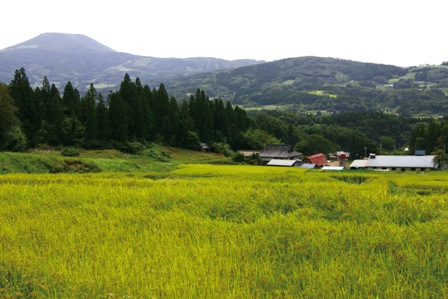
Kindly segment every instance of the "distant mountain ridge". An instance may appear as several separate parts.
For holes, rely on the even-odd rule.
[[[211,98],[219,98],[247,108],[257,108],[270,106],[276,109],[288,109],[302,113],[326,113],[378,111],[406,116],[422,117],[448,115],[448,62],[438,66],[421,66],[404,68],[398,66],[359,62],[341,59],[316,57],[312,56],[283,59],[271,62],[248,60],[227,61],[222,59],[201,57],[184,59],[147,57],[117,52],[86,36],[69,34],[47,33],[20,44],[0,50],[0,81],[8,83],[12,80],[15,70],[24,67],[30,82],[34,87],[41,86],[44,76],[61,91],[69,80],[82,94],[92,82],[99,92],[106,93],[112,90],[117,90],[126,73],[132,78],[139,77],[142,83],[156,88],[163,82],[170,94],[180,100],[201,89]]]
[[[289,110],[302,113],[336,113],[350,111],[360,112],[371,111],[380,111],[410,117],[431,117],[444,115],[448,116],[448,63],[437,66],[422,66],[405,68],[391,65],[358,62],[349,60],[309,56],[305,57],[291,58],[233,69],[197,74],[180,80],[172,79],[164,82],[165,86],[176,98],[185,95],[192,86],[202,89],[211,97],[217,97],[248,108],[261,109],[268,106],[274,109]]]
[[[110,48],[87,36],[80,34],[51,33],[50,33],[44,33],[29,40],[4,49],[3,51],[11,51],[23,49],[34,49],[61,52],[75,53],[79,52],[92,53],[102,53],[117,52]]]
[[[138,77],[146,84],[157,86],[166,79],[187,76],[204,72],[241,67],[264,62],[249,59],[229,61],[215,58],[204,58],[200,57],[183,59],[177,58],[161,58],[141,56],[118,52],[104,45],[89,37],[79,34],[45,33],[19,44],[0,50],[0,81],[8,83],[12,80],[15,70],[24,67],[31,84],[35,86],[41,86],[44,75],[60,89],[69,81],[81,91],[85,91],[89,84],[93,83],[97,89],[113,90],[117,88],[126,73],[133,77]]]

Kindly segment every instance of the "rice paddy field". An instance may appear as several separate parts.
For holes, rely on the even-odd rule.
[[[448,298],[448,177],[446,172],[395,173],[306,171],[302,169],[227,165],[197,165],[180,165],[165,171],[149,172],[105,172],[78,174],[0,174],[0,298]]]

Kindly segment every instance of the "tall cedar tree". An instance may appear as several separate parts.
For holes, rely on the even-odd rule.
[[[108,110],[105,104],[102,94],[98,94],[98,103],[96,107],[97,125],[97,139],[102,141],[103,142],[107,141],[109,139],[110,135],[110,127]]]
[[[190,114],[192,118],[199,137],[202,142],[209,142],[213,141],[214,129],[214,122],[210,99],[205,94],[203,90],[197,89],[195,96],[190,97]]]
[[[128,128],[127,127],[128,133],[128,137],[134,140],[138,137],[136,135],[137,129],[137,122],[136,118],[138,107],[136,97],[136,88],[129,75],[126,73],[120,85],[119,93],[122,100],[125,105],[125,109]]]
[[[4,150],[7,149],[7,144],[9,141],[8,135],[12,132],[13,127],[18,125],[19,121],[16,115],[17,110],[18,110],[14,104],[12,97],[10,96],[8,88],[4,85],[0,83],[0,150]]]
[[[20,70],[16,70],[13,79],[9,84],[10,96],[14,99],[15,105],[18,109],[18,116],[22,126],[22,131],[26,136],[28,144],[28,147],[32,147],[36,146],[41,120],[40,106],[30,85],[29,81],[24,68],[20,68]]]
[[[146,140],[149,134],[148,120],[147,102],[140,79],[136,78],[135,84],[134,98],[133,104],[130,108],[132,112],[132,116],[134,119],[134,127],[132,132],[130,132],[134,138],[140,141]]]
[[[78,90],[73,87],[72,83],[69,80],[64,89],[63,95],[62,99],[64,107],[64,115],[70,118],[78,118],[79,111],[80,107],[80,95]]]
[[[215,98],[213,107],[214,121],[214,125],[216,132],[216,140],[220,142],[226,142],[227,137],[229,134],[229,124],[227,114],[222,100],[220,99],[216,99]]]
[[[109,120],[111,133],[110,136],[112,140],[123,143],[128,141],[128,128],[126,112],[126,105],[121,98],[120,94],[116,92],[114,93],[110,92],[108,96],[109,110]]]
[[[34,93],[37,100],[39,101],[41,114],[41,123],[37,138],[38,143],[43,144],[47,144],[53,146],[60,145],[63,138],[62,134],[63,134],[62,126],[63,120],[63,110],[62,101],[58,90],[53,83],[51,86],[48,78],[44,76],[41,89],[37,88]]]
[[[160,84],[158,89],[153,91],[153,100],[152,105],[155,122],[155,126],[156,138],[159,141],[166,142],[170,140],[172,136],[173,132],[173,124],[171,123],[170,112],[170,108],[169,97],[164,85]]]
[[[87,143],[97,140],[98,128],[96,109],[96,102],[98,98],[97,92],[93,85],[94,84],[90,84],[89,88],[84,96],[81,101],[81,110],[80,119],[83,124],[85,128],[85,132],[84,136]]]
[[[153,95],[151,90],[147,84],[143,88],[142,93],[144,94],[140,95],[144,98],[143,109],[144,116],[145,134],[145,139],[149,141],[153,141],[154,140],[155,132],[155,121],[153,112],[151,104],[153,101]]]

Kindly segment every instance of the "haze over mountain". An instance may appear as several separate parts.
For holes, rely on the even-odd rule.
[[[229,61],[221,59],[200,57],[183,59],[173,58],[163,58],[149,57],[117,52],[110,48],[86,36],[80,34],[46,33],[19,44],[0,50],[0,81],[8,83],[12,80],[15,70],[24,67],[31,84],[35,86],[41,86],[44,75],[60,89],[69,81],[82,92],[91,82],[99,89],[116,89],[126,72],[132,77],[138,77],[146,84],[158,86],[165,79],[189,75],[209,71],[233,68],[259,63],[263,61],[249,60],[241,60]]]

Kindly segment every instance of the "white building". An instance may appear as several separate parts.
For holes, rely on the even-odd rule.
[[[436,169],[438,165],[435,161],[435,155],[417,156],[385,156],[380,155],[370,154],[369,158],[365,160],[354,160],[349,169],[359,169],[382,170],[400,170],[402,171],[407,170],[427,170]]]

